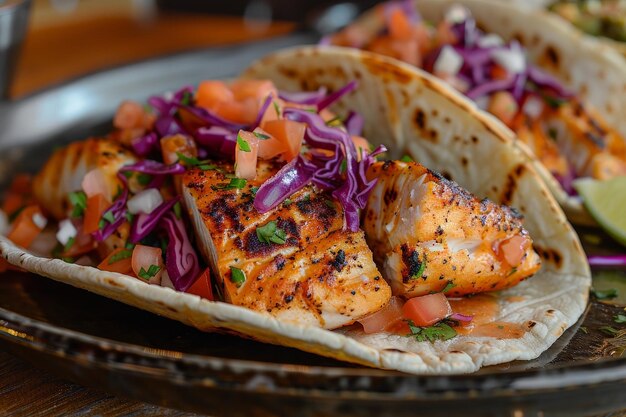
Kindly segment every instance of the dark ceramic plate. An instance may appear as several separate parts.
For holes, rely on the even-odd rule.
[[[332,416],[370,415],[374,416],[449,415],[461,412],[466,416],[491,415],[586,415],[626,407],[626,363],[619,337],[609,337],[598,328],[607,325],[620,327],[611,320],[621,308],[594,302],[579,323],[563,335],[552,348],[535,360],[486,368],[473,375],[421,377],[359,367],[289,349],[263,344],[225,335],[203,333],[173,321],[34,275],[7,272],[0,278],[0,347],[33,363],[79,383],[153,403],[220,416]],[[145,100],[149,95],[208,78],[234,76],[253,59],[277,48],[312,41],[307,35],[298,35],[242,47],[188,53],[98,73],[9,104],[0,105],[0,179],[5,183],[13,172],[37,170],[54,146],[107,130],[110,116],[122,98]],[[611,245],[597,241],[592,250],[611,250]],[[619,273],[611,279],[626,280],[626,275]]]

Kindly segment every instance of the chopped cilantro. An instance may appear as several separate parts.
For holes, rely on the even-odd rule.
[[[406,155],[404,155],[400,160],[400,161],[405,162],[414,162],[414,161],[410,156]]]
[[[135,246],[136,245],[130,242],[127,242],[125,246],[126,249],[134,249]]]
[[[130,249],[123,249],[109,258],[108,263],[110,265],[122,260],[127,259],[131,257],[133,251]]]
[[[182,207],[180,203],[181,202],[178,202],[174,204],[173,209],[177,219],[181,219],[182,217]]]
[[[186,90],[183,94],[183,96],[180,101],[181,104],[184,105],[190,105],[193,97],[193,95],[191,92],[187,91]]]
[[[132,221],[134,217],[134,215],[132,213],[128,212],[126,212],[125,215],[126,220],[130,223],[132,223]]]
[[[70,251],[69,250],[74,245],[75,241],[75,237],[70,237],[64,246],[64,252]]]
[[[270,138],[271,136],[264,134],[263,134],[259,132],[253,132],[253,133],[258,139],[262,140],[266,140]]]
[[[288,205],[292,204],[292,200],[288,198],[287,198],[283,201],[283,205],[286,206],[290,206]]]
[[[239,149],[244,152],[251,152],[250,144],[249,144],[247,140],[243,139],[240,134],[238,134],[236,139]]]
[[[516,273],[518,269],[516,268],[518,267],[513,267],[509,273],[508,273],[507,277],[508,277]]]
[[[230,266],[231,274],[231,278],[230,276],[231,282],[232,282],[238,287],[239,287],[246,281],[246,277],[244,272],[236,267]]]
[[[75,218],[82,217],[87,206],[87,198],[86,194],[82,191],[75,192],[70,192],[69,197],[70,202],[74,207],[71,216]]]
[[[452,281],[448,281],[447,285],[445,286],[441,292],[444,293],[446,293],[456,286]]]
[[[598,330],[610,336],[616,336],[619,332],[620,331],[610,326],[603,326],[598,329]]]
[[[415,273],[410,276],[410,279],[417,279],[421,278],[424,272],[426,264],[425,259],[421,261],[418,269]]]
[[[342,123],[342,118],[339,116],[337,116],[326,122],[326,125],[329,126],[334,127],[341,126],[343,122]]]
[[[179,160],[183,162],[187,166],[194,166],[198,167],[203,170],[216,169],[216,166],[208,163],[208,161],[202,161],[197,158],[193,157],[189,157],[177,151],[177,156]]]
[[[581,326],[580,329],[583,333],[588,334],[588,330],[587,327],[583,326]]]
[[[275,221],[269,221],[266,225],[257,227],[256,232],[258,238],[260,242],[264,243],[268,243],[283,244],[286,242],[286,233],[282,229],[278,228]]]
[[[325,198],[324,203],[325,205],[331,209],[335,210],[336,209],[335,204],[332,200],[326,199]]]
[[[111,224],[113,224],[116,220],[114,215],[112,211],[108,211],[103,214],[102,218]]]
[[[598,290],[592,289],[592,294],[599,300],[612,299],[617,297],[618,293],[617,289],[613,288],[605,290]]]
[[[279,118],[280,118],[281,114],[280,108],[278,104],[274,101],[272,103],[276,113]]]
[[[152,175],[143,173],[139,173],[137,176],[137,180],[141,186],[142,185],[145,186],[149,184],[152,180]]]
[[[622,324],[622,323],[626,323],[626,315],[622,314],[618,314],[614,316],[614,322]]]
[[[227,184],[222,184],[211,187],[215,190],[224,189],[228,190],[231,189],[240,189],[244,188],[247,182],[247,180],[239,178],[231,178],[229,183]]]
[[[346,172],[347,168],[347,160],[344,158],[341,163],[340,168],[340,174],[342,174]]]
[[[255,186],[254,186],[250,188],[250,192],[251,192],[253,196],[256,196],[257,191],[258,193],[259,187]]]
[[[455,330],[448,324],[443,321],[428,327],[420,327],[415,325],[412,320],[406,320],[411,333],[406,336],[413,336],[419,342],[423,342],[427,341],[432,342],[439,340],[445,341],[454,338],[457,334]]]
[[[74,263],[75,261],[76,260],[72,257],[62,257],[61,260],[67,263]]]
[[[162,268],[157,265],[151,264],[148,268],[148,270],[146,270],[142,267],[139,272],[138,276],[143,279],[148,280],[155,276],[161,269]]]
[[[133,176],[133,172],[131,171],[125,171],[121,173],[124,175],[127,179],[129,179]]]

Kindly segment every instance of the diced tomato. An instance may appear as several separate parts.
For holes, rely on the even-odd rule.
[[[457,43],[457,39],[456,36],[452,30],[451,24],[447,21],[443,21],[438,24],[435,35],[436,45],[440,46],[445,45],[453,45]]]
[[[117,272],[123,274],[129,274],[133,272],[132,263],[132,254],[128,254],[134,250],[122,248],[118,248],[109,254],[97,267],[99,269],[104,271]],[[122,258],[116,261],[115,262],[114,258]]]
[[[255,128],[254,133],[263,137],[267,137],[267,139],[259,139],[259,147],[258,156],[259,158],[267,160],[277,156],[287,151],[286,144],[273,136],[264,130],[260,128]]]
[[[173,164],[179,160],[178,153],[191,158],[197,157],[197,147],[194,140],[185,135],[178,134],[176,135],[163,137],[160,141],[161,145],[163,160],[166,164]]]
[[[430,326],[442,320],[452,314],[452,309],[446,297],[443,293],[436,293],[409,299],[404,305],[402,309],[402,315],[407,319],[411,320],[417,326]]]
[[[388,25],[389,33],[393,39],[397,39],[406,40],[410,39],[414,36],[414,32],[413,27],[405,12],[399,8],[394,8],[391,12],[389,18]]]
[[[118,108],[113,121],[114,126],[119,129],[125,129],[144,128],[144,110],[140,103],[126,100],[122,102]]]
[[[277,91],[272,81],[266,80],[242,80],[244,79],[233,82],[230,87],[236,101],[242,101],[251,98],[257,100],[265,100],[268,95],[277,96]]]
[[[97,194],[87,198],[87,205],[84,216],[83,225],[83,233],[88,234],[98,231],[100,221],[104,212],[111,204],[103,194]]]
[[[234,101],[234,95],[230,88],[222,81],[212,80],[208,80],[200,83],[196,93],[196,104],[197,106],[212,110],[216,108],[219,103]]]
[[[145,280],[151,283],[159,283],[164,267],[162,255],[162,250],[159,248],[137,244],[133,250],[131,263],[133,271],[138,278]],[[150,273],[152,268],[155,272],[148,277],[146,274]],[[158,267],[158,271],[154,269]]]
[[[278,98],[274,98],[271,104],[266,109],[264,114],[261,119],[260,126],[265,130],[265,123],[276,120],[280,119],[283,113],[284,109],[287,105],[284,101]],[[289,103],[288,106],[290,107],[299,108],[304,107],[307,109],[315,109],[315,107]]]
[[[515,99],[512,94],[506,91],[499,91],[491,96],[487,110],[506,124],[510,126],[516,115],[518,113],[519,107]]]
[[[505,79],[509,77],[508,71],[503,67],[499,65],[495,65],[491,68],[490,73],[490,75],[492,79]]]
[[[108,198],[110,197],[110,192],[105,179],[104,175],[101,170],[96,168],[87,172],[82,181],[81,186],[88,198],[96,195],[100,194]]]
[[[364,138],[360,136],[358,136],[352,135],[352,140],[355,145],[357,152],[357,159],[360,161],[362,158],[362,151],[365,151],[367,153],[371,152],[370,151],[370,145],[368,141]]]
[[[290,120],[283,119],[267,122],[265,125],[265,130],[280,142],[282,142],[286,150],[283,154],[285,160],[290,161],[299,155],[306,128],[306,124]]]
[[[24,208],[13,223],[11,231],[7,235],[8,238],[17,245],[26,248],[28,248],[43,229],[43,228],[39,222],[45,223],[46,220],[42,213],[41,209],[36,205],[32,205]]]
[[[209,269],[207,267],[196,280],[192,286],[185,292],[197,295],[208,300],[213,301],[214,299],[212,289],[210,273]]]
[[[499,243],[496,247],[495,252],[512,267],[519,266],[530,243],[529,239],[526,236],[516,235]]]
[[[239,178],[250,180],[256,178],[256,169],[259,144],[259,140],[254,133],[242,130],[240,130],[238,134],[235,158],[235,175]]]
[[[369,315],[358,320],[358,321],[363,327],[366,334],[375,333],[384,331],[396,327],[403,319],[402,307],[403,309],[403,301],[397,297],[392,297],[386,306],[376,312]]]

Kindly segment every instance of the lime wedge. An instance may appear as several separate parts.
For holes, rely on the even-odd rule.
[[[606,232],[623,245],[626,245],[626,177],[619,177],[609,180],[601,181],[585,178],[575,180],[573,184],[575,188],[581,197],[585,206],[591,215],[602,227]]]

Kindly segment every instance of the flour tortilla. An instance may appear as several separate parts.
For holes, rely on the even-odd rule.
[[[417,10],[426,21],[435,23],[443,20],[445,13],[453,4],[460,4],[469,9],[476,20],[478,27],[489,33],[499,34],[505,40],[516,39],[525,47],[530,61],[555,76],[565,85],[577,92],[584,102],[596,108],[607,122],[626,139],[626,119],[623,114],[626,107],[626,59],[617,52],[596,38],[584,34],[562,19],[545,10],[539,9],[533,2],[488,0],[413,0]],[[536,166],[537,170],[572,222],[594,226],[595,222],[584,208],[579,198],[569,196],[552,176],[548,170],[541,166]],[[355,23],[367,33],[378,33],[384,26],[384,22],[375,8],[363,14]],[[517,145],[526,152],[531,151],[519,140]]]
[[[498,294],[502,307],[498,320],[522,324],[530,330],[521,338],[504,340],[482,337],[460,336],[445,342],[417,342],[412,338],[390,334],[365,335],[358,326],[332,331],[280,322],[268,315],[221,302],[211,302],[195,296],[148,284],[132,277],[34,256],[0,237],[0,254],[13,264],[28,270],[194,326],[201,330],[236,332],[261,341],[293,347],[337,359],[374,367],[420,374],[451,374],[474,372],[482,366],[537,357],[580,317],[586,305],[590,283],[590,273],[577,237],[525,154],[514,147],[511,134],[494,120],[477,111],[472,104],[431,77],[412,68],[382,57],[338,48],[325,49],[303,48],[279,53],[254,64],[245,76],[272,79],[283,89],[300,90],[324,86],[335,89],[354,79],[359,79],[360,88],[345,99],[340,107],[358,110],[366,119],[365,135],[376,141],[387,143],[396,155],[409,152],[426,165],[447,173],[480,196],[487,196],[516,205],[526,216],[525,224],[532,235],[544,263],[540,273],[516,287]],[[419,108],[426,116],[426,130],[417,129],[414,117]],[[487,162],[496,159],[501,162],[496,166]]]

